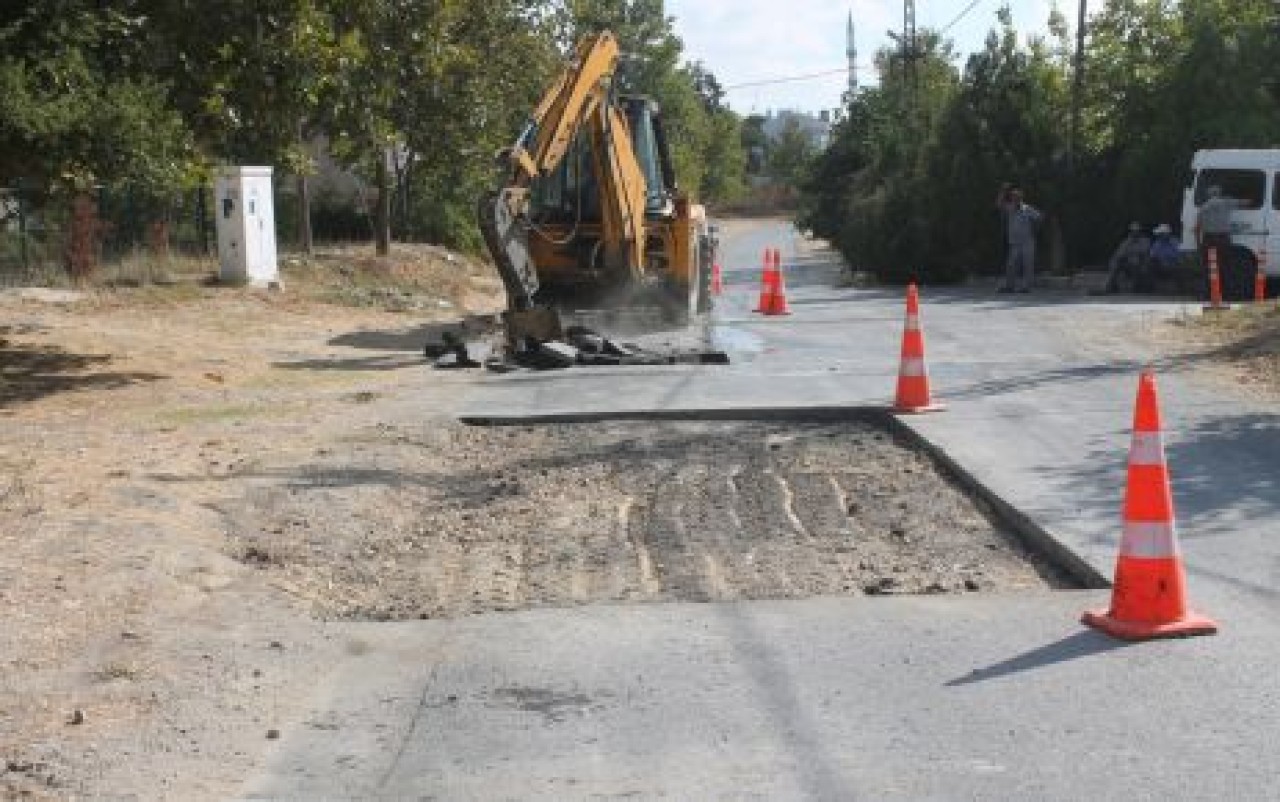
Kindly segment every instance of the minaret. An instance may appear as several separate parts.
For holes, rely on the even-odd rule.
[[[847,24],[846,51],[848,62],[848,91],[851,96],[856,94],[858,89],[857,54],[855,39],[855,29],[851,10],[850,9]]]

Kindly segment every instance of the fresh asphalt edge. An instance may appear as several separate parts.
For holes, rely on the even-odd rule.
[[[903,421],[888,408],[881,406],[841,407],[773,407],[714,409],[674,409],[530,414],[526,415],[461,415],[457,420],[466,425],[491,427],[594,423],[614,421],[788,421],[799,423],[858,421],[879,425],[906,445],[927,455],[942,472],[987,508],[992,516],[1011,530],[1024,546],[1051,564],[1081,589],[1106,589],[1111,587],[1109,580],[1087,561],[1058,538],[978,479],[940,446]]]

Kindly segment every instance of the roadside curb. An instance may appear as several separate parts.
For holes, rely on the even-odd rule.
[[[1106,589],[1112,587],[1110,581],[1081,555],[978,479],[940,446],[897,416],[886,406],[775,407],[601,411],[520,415],[458,415],[457,420],[466,425],[499,427],[504,426],[597,423],[612,421],[770,421],[815,422],[863,421],[879,425],[906,445],[918,449],[932,459],[942,472],[957,483],[988,509],[990,514],[1009,528],[1027,548],[1047,560],[1083,589]]]

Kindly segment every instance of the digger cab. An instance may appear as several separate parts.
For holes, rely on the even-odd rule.
[[[597,153],[589,129],[580,131],[565,158],[554,171],[532,182],[528,214],[531,225],[529,250],[546,295],[565,302],[600,289],[616,300],[618,288],[656,282],[665,286],[667,295],[685,299],[697,282],[700,263],[688,199],[679,193],[659,105],[649,97],[625,96],[618,99],[619,119],[628,127],[626,133],[644,184],[644,216],[641,266],[609,265],[610,244],[603,241],[601,184],[598,177]]]
[[[592,161],[593,156],[587,132],[579,133],[569,153],[554,172],[533,181],[530,217],[536,223],[559,224],[585,223],[599,224],[601,216],[599,186]],[[659,105],[649,97],[627,96],[620,99],[634,152],[645,180],[646,217],[658,217],[669,213],[675,186],[675,179]]]

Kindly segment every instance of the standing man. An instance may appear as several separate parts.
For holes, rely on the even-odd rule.
[[[1033,281],[1034,269],[1036,228],[1043,218],[1041,212],[1024,202],[1021,190],[1015,188],[1003,189],[997,199],[997,206],[1004,218],[1008,249],[1004,284],[998,290],[1003,293],[1014,292],[1029,293]]]
[[[1206,201],[1199,209],[1196,226],[1197,239],[1202,262],[1207,272],[1209,263],[1208,255],[1210,250],[1215,250],[1220,272],[1224,269],[1231,245],[1231,219],[1232,211],[1242,205],[1239,201],[1223,196],[1221,188],[1216,185],[1208,187]]]

